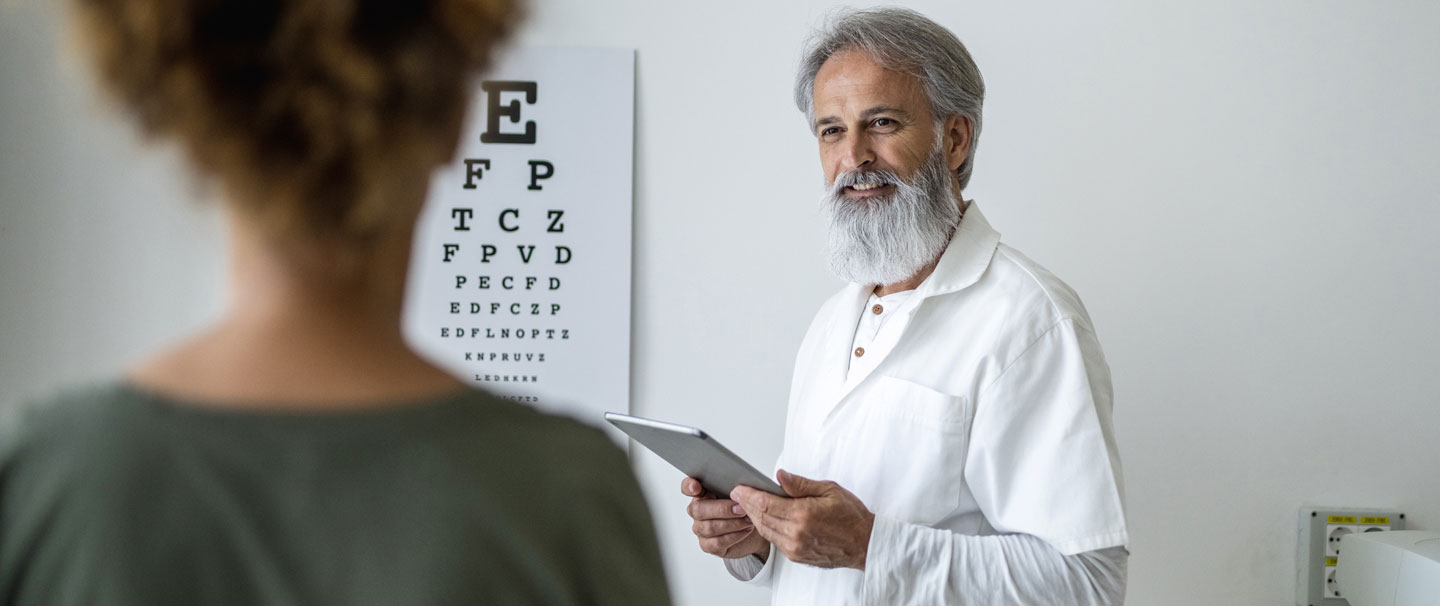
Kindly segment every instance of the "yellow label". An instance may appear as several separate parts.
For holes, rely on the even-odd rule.
[[[1354,516],[1328,516],[1328,523],[1333,524],[1356,524],[1358,519]]]
[[[1338,565],[1338,558],[1333,558],[1327,557],[1325,561],[1326,561],[1326,566],[1331,567]]]
[[[1359,523],[1365,525],[1390,525],[1390,517],[1361,517]]]

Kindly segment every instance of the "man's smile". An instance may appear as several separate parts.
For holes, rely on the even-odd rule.
[[[894,188],[893,184],[878,182],[872,182],[868,183],[861,183],[845,187],[844,190],[848,196],[857,198],[879,196],[886,195],[892,192]]]

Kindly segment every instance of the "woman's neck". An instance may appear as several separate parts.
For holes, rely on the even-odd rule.
[[[397,236],[366,253],[372,261],[363,265],[363,274],[340,276],[319,272],[269,242],[243,221],[232,220],[231,299],[224,317],[204,333],[136,367],[128,376],[137,385],[185,400],[217,406],[329,409],[387,406],[399,401],[421,400],[460,389],[461,383],[417,356],[404,341],[400,323],[410,238]]]

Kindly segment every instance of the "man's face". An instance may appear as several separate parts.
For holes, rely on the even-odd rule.
[[[844,51],[834,55],[823,64],[816,77],[814,89],[814,127],[827,186],[833,185],[837,176],[856,170],[888,170],[907,180],[912,179],[935,147],[936,124],[921,82],[912,75],[885,69],[863,51]],[[853,200],[888,196],[894,192],[895,184],[878,182],[844,187],[843,196]]]
[[[848,281],[863,284],[892,285],[915,276],[942,254],[960,217],[955,169],[964,159],[969,139],[968,119],[956,116],[939,123],[932,118],[930,104],[917,77],[884,69],[862,52],[842,52],[832,56],[818,72],[815,87],[816,131],[828,190],[821,200],[821,216],[827,227],[829,266],[835,274]]]

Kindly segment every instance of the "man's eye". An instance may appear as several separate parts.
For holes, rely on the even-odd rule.
[[[821,136],[829,136],[838,133],[839,129],[836,127],[827,127],[829,128],[822,129],[820,133]]]
[[[884,128],[888,127],[892,127],[897,124],[895,121],[889,118],[878,118],[872,122],[873,126]]]

